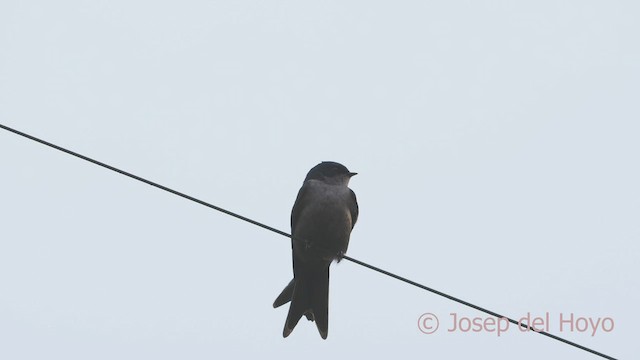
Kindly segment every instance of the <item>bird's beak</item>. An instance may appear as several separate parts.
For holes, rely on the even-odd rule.
[[[349,173],[349,177],[352,177],[358,174],[359,173],[351,172]]]

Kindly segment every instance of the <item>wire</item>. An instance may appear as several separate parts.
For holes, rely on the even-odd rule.
[[[262,223],[193,197],[138,176],[104,163],[30,135],[1,124],[0,128],[42,144],[100,166],[173,194],[221,212],[265,229],[289,238],[293,238],[290,234]],[[364,267],[430,292],[475,309],[498,318],[503,318],[514,324],[559,341],[583,350],[610,360],[616,360],[615,358],[544,331],[539,331],[527,324],[520,323],[515,320],[484,308],[434,289],[364,262],[345,255],[342,258]]]
[[[1,124],[0,125],[1,128],[50,147],[108,169],[147,184],[171,193],[213,209],[271,231],[287,237],[291,237],[291,235],[287,233],[269,226],[253,220],[238,214],[222,208],[177,191],[154,182],[143,178],[112,166],[72,151],[46,141],[27,134]]]
[[[357,264],[409,284],[422,289],[436,294],[451,300],[475,309],[493,316],[497,318],[503,318],[514,324],[527,329],[578,348],[602,357],[615,360],[615,358],[596,351],[552,334],[544,331],[540,331],[527,324],[521,323],[513,319],[476,305],[439,291],[395,274],[347,256],[342,257]]]

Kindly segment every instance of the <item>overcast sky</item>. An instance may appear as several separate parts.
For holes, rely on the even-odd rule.
[[[350,183],[360,203],[360,216],[347,254],[510,317],[549,315],[549,332],[622,359],[637,356],[640,291],[640,169],[638,165],[640,126],[640,5],[634,1],[316,1],[5,1],[0,2],[0,122],[288,232],[291,206],[307,171],[322,160],[334,160],[359,173]],[[499,336],[494,332],[452,331],[452,316],[487,318],[482,313],[345,261],[331,267],[329,338],[323,342],[313,324],[302,319],[290,337],[281,338],[287,306],[274,310],[270,305],[292,276],[290,240],[4,131],[0,129],[0,359],[212,359],[220,356],[319,359],[413,357],[417,358],[596,359],[593,355],[543,336],[510,329]],[[560,318],[612,319],[613,330],[560,331]],[[416,326],[422,313],[433,313],[441,319],[439,331],[427,336]]]

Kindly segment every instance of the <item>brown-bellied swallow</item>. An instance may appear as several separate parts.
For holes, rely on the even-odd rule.
[[[274,308],[291,301],[282,336],[288,337],[304,314],[308,320],[315,322],[322,338],[326,340],[328,333],[328,313],[329,267],[334,260],[340,260],[347,250],[351,232],[357,220],[359,210],[355,194],[348,186],[350,178],[356,174],[337,162],[322,162],[309,171],[300,189],[293,207],[291,216],[293,267],[294,277],[273,303]]]

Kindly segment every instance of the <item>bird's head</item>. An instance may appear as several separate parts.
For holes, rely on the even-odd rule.
[[[325,161],[317,165],[310,170],[306,176],[305,181],[310,180],[319,180],[331,184],[339,185],[340,184],[347,186],[351,177],[358,173],[351,172],[343,165],[337,162]]]

